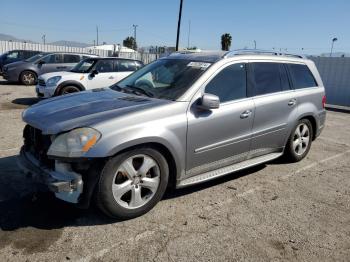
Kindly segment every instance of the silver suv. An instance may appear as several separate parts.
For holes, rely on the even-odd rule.
[[[320,134],[325,122],[325,92],[321,78],[313,62],[300,56],[266,52],[247,51],[241,52],[228,52],[176,53],[147,65],[109,88],[96,89],[42,101],[23,112],[23,119],[27,124],[24,130],[24,145],[21,151],[19,162],[24,171],[39,181],[45,183],[57,198],[76,204],[81,207],[88,207],[92,198],[100,208],[108,216],[126,219],[144,214],[159,202],[168,186],[179,188],[207,181],[249,167],[273,160],[283,155],[291,161],[299,161],[306,156],[314,139]]]

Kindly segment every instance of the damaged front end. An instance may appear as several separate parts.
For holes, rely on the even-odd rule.
[[[48,156],[49,149],[53,141],[53,137],[49,135],[44,135],[40,130],[28,125],[24,129],[23,135],[24,139],[24,145],[21,150],[18,160],[18,164],[22,171],[30,177],[36,182],[40,184],[44,184],[48,189],[54,193],[56,197],[67,202],[73,203],[83,208],[88,207],[95,183],[96,184],[98,176],[96,168],[98,161],[93,164],[90,160],[81,158],[63,159],[58,159]]]

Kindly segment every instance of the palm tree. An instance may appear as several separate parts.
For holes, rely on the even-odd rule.
[[[232,36],[228,33],[226,33],[221,36],[221,42],[222,50],[227,51],[230,49],[231,44],[232,40]]]

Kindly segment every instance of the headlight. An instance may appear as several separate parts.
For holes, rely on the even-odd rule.
[[[49,149],[47,154],[52,156],[69,157],[81,157],[93,147],[97,142],[100,139],[101,135],[97,130],[90,128],[78,128],[68,132],[60,135],[55,138],[52,144]]]
[[[61,81],[59,80],[63,77],[59,76],[55,76],[50,78],[46,81],[46,85],[48,86],[52,86],[56,85],[58,81]]]

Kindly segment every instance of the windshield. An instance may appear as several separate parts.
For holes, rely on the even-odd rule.
[[[172,100],[176,100],[190,88],[191,84],[201,76],[206,69],[211,65],[211,63],[201,62],[196,62],[187,60],[175,59],[160,59],[142,68],[111,87],[113,89],[118,91],[123,90],[131,90],[137,93],[157,98],[162,98]]]
[[[71,69],[71,72],[81,73],[85,73],[89,72],[89,70],[93,67],[97,60],[95,59],[87,59],[80,61],[78,64]]]
[[[45,55],[46,55],[45,53],[42,53],[35,55],[25,60],[27,62],[34,62],[38,60],[44,56]]]

